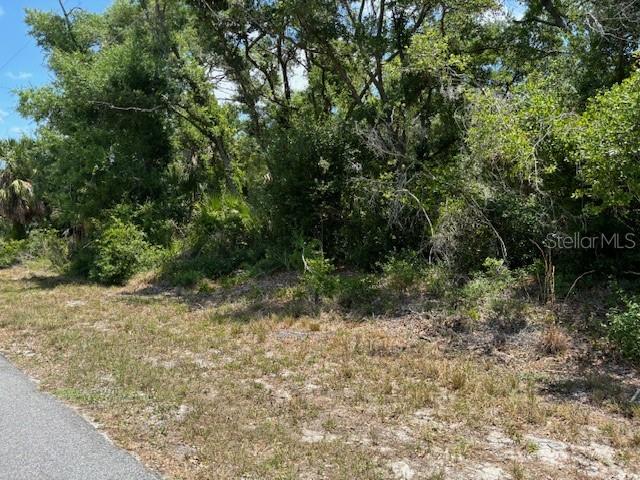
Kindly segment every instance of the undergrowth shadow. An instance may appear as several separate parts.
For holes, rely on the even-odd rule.
[[[65,286],[82,286],[95,285],[95,283],[80,277],[69,276],[62,274],[53,276],[41,275],[32,275],[27,278],[27,281],[35,285],[30,289],[50,290]]]
[[[592,405],[600,408],[607,407],[627,417],[631,418],[638,415],[639,404],[633,400],[640,385],[629,378],[631,374],[625,377],[608,372],[606,367],[578,370],[575,375],[570,375],[545,382],[541,387],[541,391],[557,401],[569,401]]]

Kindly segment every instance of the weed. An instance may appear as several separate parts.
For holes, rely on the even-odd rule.
[[[524,448],[527,453],[532,454],[536,453],[539,449],[539,445],[536,443],[532,441],[527,441],[525,444]]]
[[[609,324],[608,336],[620,349],[624,356],[632,360],[640,361],[640,301],[636,298],[624,298],[624,309],[615,309],[608,315]]]
[[[565,333],[556,325],[552,325],[547,327],[542,334],[540,342],[540,350],[546,354],[553,355],[561,354],[567,351],[569,347],[569,340]]]
[[[519,463],[514,461],[511,467],[511,474],[513,478],[513,480],[525,480],[526,478],[526,471],[523,465]]]

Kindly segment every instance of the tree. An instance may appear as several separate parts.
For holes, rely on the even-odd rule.
[[[0,148],[0,216],[12,224],[12,233],[17,238],[24,238],[26,234],[26,228],[31,222],[44,215],[45,209],[43,202],[37,198],[32,183],[26,178],[21,176],[20,167],[14,156],[20,148],[19,142],[13,141],[3,142]]]
[[[585,182],[584,187],[575,194],[580,197],[586,197],[591,200],[590,207],[598,211],[612,209],[622,216],[631,218],[640,206],[640,138],[638,134],[640,127],[640,72],[635,72],[631,77],[607,91],[600,94],[591,100],[585,112],[576,124],[574,132],[577,148],[574,157],[579,169],[580,178]]]
[[[635,0],[525,0],[523,14],[517,18],[507,12],[507,1],[497,0],[116,0],[104,14],[91,14],[79,8],[53,13],[28,11],[27,20],[33,35],[45,53],[55,79],[50,85],[21,92],[20,111],[37,122],[39,131],[28,155],[32,170],[15,178],[29,179],[36,196],[49,207],[48,220],[61,230],[72,229],[88,239],[92,230],[115,218],[141,229],[151,243],[166,244],[192,230],[204,205],[217,208],[208,198],[236,198],[250,205],[261,237],[279,248],[293,248],[293,237],[321,241],[325,254],[342,262],[369,268],[390,252],[407,249],[428,253],[452,231],[465,251],[515,255],[514,264],[528,262],[532,256],[530,237],[552,229],[579,229],[592,220],[612,226],[605,212],[614,208],[629,215],[636,207],[633,139],[624,134],[637,126],[627,106],[634,105],[634,52],[640,40],[640,18]],[[464,268],[480,265],[485,258],[472,258]]]
[[[219,178],[228,190],[235,191],[229,141],[232,135],[232,123],[226,120],[227,111],[219,106],[207,84],[205,71],[186,49],[192,40],[188,26],[189,13],[181,2],[157,0],[137,2],[117,1],[104,15],[90,14],[80,9],[61,15],[31,10],[26,15],[32,34],[46,53],[55,78],[53,85],[21,91],[20,112],[40,123],[40,172],[48,172],[41,182],[61,227],[85,226],[111,208],[123,203],[142,205],[149,203],[161,205],[162,215],[179,216],[188,214],[200,185],[207,184],[207,188],[220,189],[213,183]]]

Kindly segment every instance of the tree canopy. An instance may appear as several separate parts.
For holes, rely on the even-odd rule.
[[[78,8],[57,12],[27,11],[26,20],[55,78],[49,85],[20,91],[20,112],[39,125],[35,137],[4,145],[5,166],[0,179],[0,216],[25,228],[44,222],[61,232],[72,231],[86,244],[115,220],[137,226],[150,244],[165,248],[180,239],[187,255],[204,255],[204,245],[225,245],[207,250],[225,270],[243,262],[276,257],[301,242],[317,241],[327,254],[346,265],[373,269],[381,256],[410,249],[432,260],[450,261],[465,271],[479,266],[487,256],[502,257],[513,265],[528,263],[538,254],[535,245],[549,233],[637,227],[640,187],[639,80],[640,6],[636,0],[529,0],[521,2],[522,14],[513,14],[514,1],[480,0],[117,0],[101,15]]]

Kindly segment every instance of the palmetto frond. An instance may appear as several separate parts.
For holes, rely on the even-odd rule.
[[[32,184],[25,180],[14,178],[9,170],[5,170],[0,173],[0,216],[15,223],[23,224],[27,224],[34,218],[44,213],[44,205],[36,198]]]

